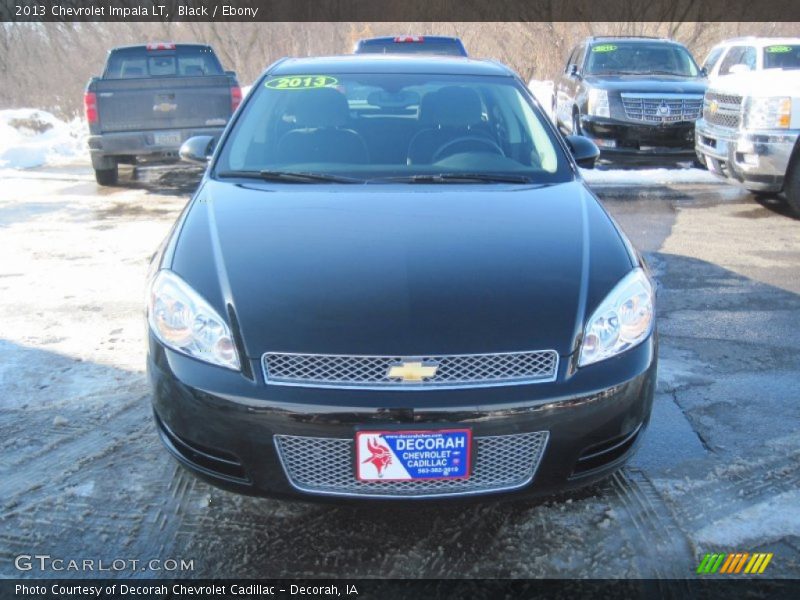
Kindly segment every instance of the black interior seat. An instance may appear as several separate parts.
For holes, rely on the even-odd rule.
[[[294,127],[280,138],[277,144],[276,159],[284,163],[304,163],[323,162],[364,164],[370,162],[367,146],[362,136],[350,128],[350,114],[346,97],[335,89],[329,88],[319,88],[292,91],[296,96],[287,112],[293,115],[295,120]]]

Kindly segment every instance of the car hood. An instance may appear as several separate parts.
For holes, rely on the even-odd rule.
[[[635,257],[606,213],[581,181],[539,187],[495,185],[296,185],[238,184],[209,180],[195,199],[182,225],[170,266],[223,314],[234,313],[249,357],[257,358],[267,351],[410,356],[553,349],[565,355],[572,352],[587,314],[635,263]]]
[[[707,80],[700,78],[686,78],[677,76],[655,75],[614,75],[595,76],[587,75],[584,80],[591,86],[611,91],[637,93],[672,93],[703,94],[708,86]]]

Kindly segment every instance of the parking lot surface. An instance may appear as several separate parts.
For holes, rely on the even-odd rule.
[[[160,445],[152,421],[144,363],[143,287],[148,260],[169,229],[197,183],[198,172],[153,168],[125,177],[121,188],[98,188],[85,167],[3,172],[0,201],[0,576],[92,576],[83,572],[17,571],[13,559],[20,554],[47,554],[61,559],[193,560],[192,571],[120,570],[102,576],[287,577],[691,577],[705,552],[773,552],[769,575],[800,578],[800,351],[800,225],[779,202],[757,198],[723,183],[626,184],[624,176],[607,179],[595,188],[607,208],[647,258],[658,282],[659,381],[652,422],[637,457],[613,478],[583,491],[542,501],[359,506],[294,503],[232,495],[209,486],[181,470]]]

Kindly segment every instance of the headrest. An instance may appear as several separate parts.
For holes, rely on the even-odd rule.
[[[297,96],[293,101],[290,110],[294,115],[298,126],[308,128],[333,127],[340,127],[346,125],[349,120],[349,107],[346,97],[337,90],[330,88],[312,88],[291,92]]]
[[[443,87],[435,93],[430,103],[431,121],[436,125],[446,127],[464,127],[482,123],[482,107],[479,95],[472,89],[460,86]]]

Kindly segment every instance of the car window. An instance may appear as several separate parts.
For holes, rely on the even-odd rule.
[[[763,63],[765,69],[771,69],[775,68],[786,69],[800,69],[800,45],[782,44],[775,44],[764,48]]]
[[[711,51],[706,58],[703,64],[703,68],[705,69],[706,73],[710,74],[713,71],[714,67],[719,60],[723,54],[726,48],[724,47],[718,47],[711,50]]]
[[[572,64],[575,64],[575,59],[577,55],[578,47],[574,47],[567,60],[566,64],[564,68],[564,73],[568,73]]]
[[[744,65],[750,70],[755,70],[757,56],[755,47],[749,46],[733,46],[729,51],[720,65],[719,75],[726,75],[731,73],[731,69],[737,65]]]
[[[699,70],[693,58],[686,48],[677,44],[654,42],[627,42],[614,40],[609,42],[601,42],[593,44],[587,53],[585,73],[590,75],[613,74],[661,74],[688,77],[698,77]]]
[[[154,77],[220,75],[225,74],[211,48],[199,46],[178,46],[177,48],[165,50],[149,50],[144,47],[125,48],[113,51],[109,57],[104,79],[124,79]]]
[[[372,179],[443,173],[514,174],[541,182],[563,181],[572,178],[569,162],[546,119],[532,103],[526,90],[513,77],[418,74],[352,74],[318,75],[269,76],[256,87],[224,143],[215,169],[216,173],[234,171],[291,170]]]

